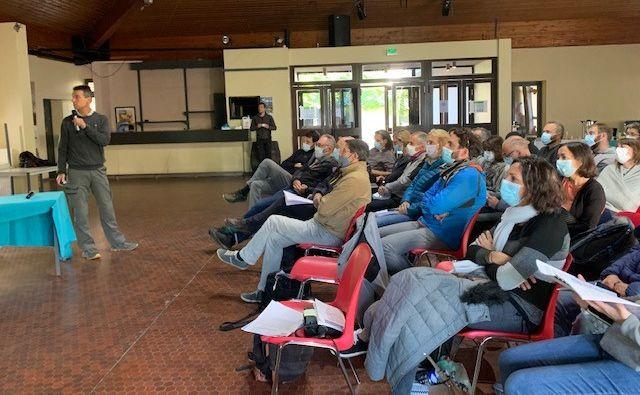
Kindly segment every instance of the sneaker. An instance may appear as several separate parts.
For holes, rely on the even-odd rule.
[[[84,259],[91,260],[96,260],[101,258],[101,254],[96,251],[83,251],[82,256]]]
[[[233,251],[226,249],[217,249],[217,255],[220,260],[225,263],[238,269],[242,270],[246,270],[250,265],[246,262],[238,258],[239,251]]]
[[[138,248],[139,244],[136,242],[125,242],[125,243],[119,246],[115,247],[112,248],[112,251],[132,251]]]
[[[340,356],[343,358],[350,358],[365,354],[367,353],[368,343],[363,341],[359,339],[357,339],[356,343],[350,348],[346,350],[340,352]]]
[[[211,227],[208,232],[213,241],[223,248],[228,250],[232,249],[235,243],[235,238],[233,234],[226,233],[221,231],[214,227]]]
[[[245,302],[246,303],[260,303],[262,299],[263,291],[259,290],[249,293],[242,293],[240,296],[241,300]]]
[[[231,227],[238,228],[242,228],[245,226],[244,221],[243,219],[239,218],[225,218],[225,224]]]
[[[239,193],[237,192],[233,192],[235,193],[226,193],[222,195],[223,199],[229,203],[233,203],[246,201],[247,200],[247,196]]]

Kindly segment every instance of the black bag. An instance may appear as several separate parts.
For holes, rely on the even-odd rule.
[[[585,232],[575,237],[575,241],[572,245],[570,251],[574,259],[574,261],[568,272],[575,275],[582,274],[587,281],[591,281],[596,280],[600,277],[600,273],[617,259],[623,255],[632,247],[638,244],[638,240],[635,238],[633,228],[625,218],[617,218],[600,225],[595,229],[591,231]]]
[[[39,158],[30,151],[24,151],[19,154],[19,167],[24,168],[39,167],[52,166],[56,166],[55,162]]]
[[[279,370],[279,383],[292,381],[304,374],[305,371],[309,365],[314,351],[313,347],[297,345],[289,345],[282,349]],[[253,342],[253,351],[248,353],[249,359],[255,363],[255,367],[261,371],[271,382],[272,379],[272,372],[275,372],[275,365],[277,349],[277,345],[263,343],[259,335],[254,335]]]

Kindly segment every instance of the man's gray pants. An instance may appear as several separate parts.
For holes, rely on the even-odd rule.
[[[257,201],[267,196],[272,195],[290,186],[292,175],[271,159],[264,159],[260,164],[251,178],[247,182],[250,188],[249,199],[249,208],[253,207]]]
[[[74,225],[80,249],[84,252],[94,253],[98,251],[90,233],[89,216],[89,195],[93,194],[97,204],[104,233],[112,248],[121,247],[125,242],[125,238],[118,228],[112,201],[112,196],[105,168],[94,170],[84,170],[68,169],[67,176],[67,184],[63,187],[73,212]]]

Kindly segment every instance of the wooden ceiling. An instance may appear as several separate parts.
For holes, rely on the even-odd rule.
[[[225,0],[154,0],[152,5],[142,9],[143,0],[0,0],[0,21],[16,21],[26,24],[29,37],[29,46],[33,50],[70,48],[70,35],[84,36],[88,47],[97,47],[109,40],[113,58],[166,58],[219,57],[221,35],[230,35],[233,47],[271,46],[275,36],[281,36],[286,28],[291,33],[291,46],[305,46],[326,45],[328,15],[350,13],[353,44],[363,44],[493,38],[497,36],[514,38],[514,46],[579,45],[583,44],[640,42],[640,30],[637,21],[640,16],[640,0],[454,0],[450,16],[442,17],[442,0],[363,0],[368,18],[358,21],[353,0],[275,0],[269,1]],[[167,50],[167,48],[195,48],[192,52]],[[149,51],[163,47],[165,51]]]

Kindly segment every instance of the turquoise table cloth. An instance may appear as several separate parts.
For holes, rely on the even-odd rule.
[[[58,255],[61,260],[66,260],[72,258],[72,244],[76,239],[76,237],[64,192],[43,192],[34,194],[30,199],[26,199],[24,194],[5,196],[0,197],[0,246],[55,246],[54,231],[58,242]]]

